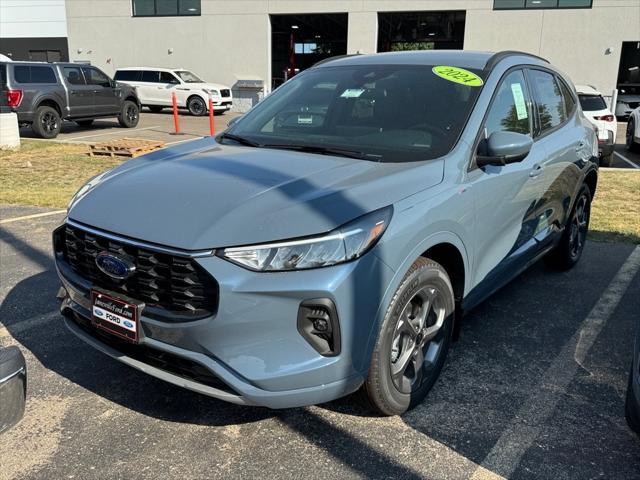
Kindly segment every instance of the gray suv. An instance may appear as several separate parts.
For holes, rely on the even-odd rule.
[[[125,84],[117,83],[100,70],[92,66],[69,63],[16,62],[0,62],[0,77],[3,97],[11,110],[16,112],[20,126],[30,125],[34,133],[41,138],[55,138],[61,130],[62,120],[71,120],[84,127],[90,126],[96,118],[109,117],[117,117],[121,127],[131,128],[136,126],[139,120],[140,104],[134,88]]]
[[[462,316],[541,257],[557,269],[569,269],[580,260],[588,228],[591,200],[596,190],[598,145],[593,127],[583,114],[572,82],[543,59],[515,52],[430,51],[361,55],[327,61],[294,76],[219,136],[186,143],[129,161],[89,181],[72,199],[65,222],[53,234],[56,265],[63,287],[59,293],[67,327],[87,343],[120,361],[179,386],[234,403],[282,408],[325,402],[361,389],[378,412],[397,415],[421,402],[438,377]]]

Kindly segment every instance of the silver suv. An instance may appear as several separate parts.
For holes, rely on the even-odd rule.
[[[71,120],[84,127],[90,127],[95,118],[110,117],[117,117],[121,126],[127,128],[135,127],[139,120],[140,104],[134,88],[125,84],[117,83],[96,67],[70,63],[19,62],[0,62],[0,75],[2,94],[9,108],[17,114],[20,126],[30,125],[37,136],[48,139],[55,138],[61,130],[62,120]]]

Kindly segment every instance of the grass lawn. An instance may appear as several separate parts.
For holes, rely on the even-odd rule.
[[[80,145],[24,140],[20,152],[0,151],[0,204],[17,204],[65,208],[72,195],[90,178],[101,172],[118,165],[122,160],[105,157],[90,157],[86,155],[87,147]],[[598,187],[592,208],[590,230],[590,239],[600,241],[617,241],[640,243],[640,171],[627,169],[621,170],[608,169],[600,171]]]

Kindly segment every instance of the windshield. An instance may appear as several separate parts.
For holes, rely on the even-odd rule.
[[[598,95],[587,95],[579,94],[579,100],[583,111],[599,111],[607,109],[606,103],[602,97]]]
[[[175,71],[174,73],[178,75],[184,83],[204,83],[204,81],[198,77],[198,76],[193,73],[189,71]]]
[[[428,160],[447,154],[456,142],[481,89],[442,78],[431,71],[433,66],[387,65],[360,65],[354,66],[326,67],[308,70],[284,84],[248,113],[228,131],[263,146],[300,146],[357,151],[363,159],[386,162],[402,162]],[[477,76],[481,71],[473,71]]]

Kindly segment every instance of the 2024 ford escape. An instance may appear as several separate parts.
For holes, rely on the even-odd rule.
[[[65,223],[53,233],[57,267],[64,287],[60,293],[66,325],[84,341],[123,362],[169,382],[230,402],[279,408],[326,402],[363,388],[375,408],[385,414],[399,414],[422,400],[436,380],[462,312],[468,310],[542,256],[560,268],[571,268],[582,254],[597,177],[595,132],[583,115],[570,80],[540,58],[513,52],[495,54],[451,51],[379,54],[341,58],[312,67],[285,84],[215,139],[191,142],[135,159],[91,180],[73,197]]]

